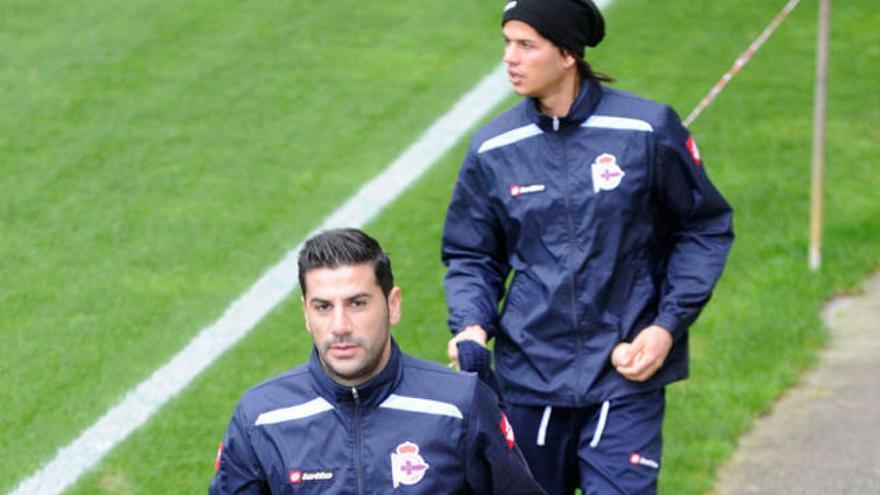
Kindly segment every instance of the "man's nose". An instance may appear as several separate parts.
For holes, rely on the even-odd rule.
[[[516,63],[518,59],[518,54],[515,45],[512,43],[508,43],[505,47],[504,51],[503,62],[509,65],[512,65]]]
[[[350,316],[343,306],[345,305],[339,305],[334,309],[331,321],[331,330],[334,334],[341,335],[350,333],[352,330],[351,320]]]

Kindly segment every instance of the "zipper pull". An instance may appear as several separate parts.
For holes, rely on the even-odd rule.
[[[558,116],[553,116],[553,129],[554,131],[558,131],[559,129],[559,120]]]
[[[354,387],[351,388],[353,398],[356,405],[359,404],[359,395],[356,388]]]

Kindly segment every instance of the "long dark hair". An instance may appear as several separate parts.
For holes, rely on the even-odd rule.
[[[580,76],[583,80],[594,80],[607,83],[612,83],[616,81],[612,76],[599,72],[593,70],[589,63],[584,59],[576,57],[577,68]]]
[[[616,81],[612,76],[599,72],[593,70],[591,66],[583,57],[583,49],[578,53],[560,46],[556,45],[557,47],[563,55],[569,55],[575,59],[578,72],[582,80],[593,80],[608,83],[612,83]]]

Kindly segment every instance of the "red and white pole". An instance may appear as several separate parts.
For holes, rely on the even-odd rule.
[[[789,0],[782,9],[762,32],[736,60],[730,68],[710,90],[707,94],[683,121],[683,126],[688,127],[699,116],[702,111],[710,105],[727,84],[752,58],[771,35],[798,4],[801,0]]]

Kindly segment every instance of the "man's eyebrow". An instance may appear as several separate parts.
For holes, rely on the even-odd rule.
[[[349,301],[356,299],[363,298],[371,298],[374,296],[368,292],[358,292],[358,293],[345,297],[344,300]],[[313,303],[317,302],[324,303],[328,303],[331,301],[317,296],[312,296],[307,299],[307,303]]]
[[[505,42],[524,43],[533,43],[535,42],[535,38],[527,37],[529,36],[514,37],[510,37],[504,36],[503,38]]]

